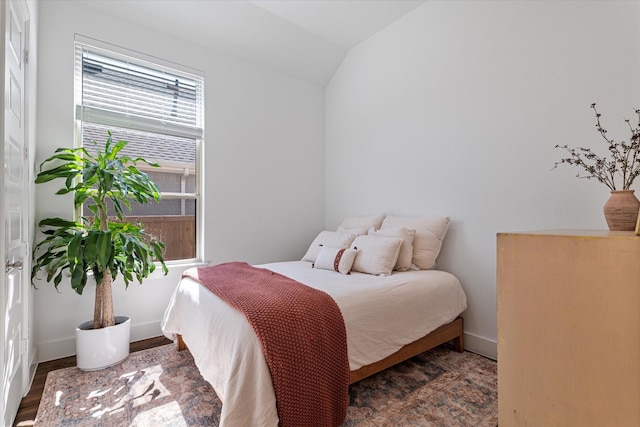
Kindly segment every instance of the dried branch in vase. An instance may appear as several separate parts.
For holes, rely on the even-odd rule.
[[[616,182],[622,181],[622,190],[629,190],[634,181],[640,174],[640,109],[634,110],[638,117],[637,127],[633,127],[629,119],[625,119],[631,133],[629,141],[616,141],[607,137],[607,130],[602,127],[600,119],[601,115],[597,110],[595,102],[591,107],[595,113],[597,130],[608,145],[609,156],[599,156],[589,148],[579,147],[573,148],[566,145],[556,145],[556,148],[565,149],[570,156],[555,163],[554,169],[561,164],[574,165],[584,170],[575,177],[587,179],[595,179],[604,184],[612,191],[618,190]]]

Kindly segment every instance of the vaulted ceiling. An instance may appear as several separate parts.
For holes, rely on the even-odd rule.
[[[323,86],[327,83],[345,56],[348,50],[424,3],[425,0],[191,0],[84,0],[87,5],[139,23],[144,26],[210,49],[256,63]]]

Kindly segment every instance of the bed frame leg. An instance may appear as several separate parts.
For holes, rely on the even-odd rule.
[[[453,339],[453,343],[455,350],[461,353],[464,352],[464,340],[463,335],[461,335]]]
[[[464,330],[463,323],[464,321],[462,317],[459,317],[460,323],[459,335],[455,338],[453,339],[453,343],[455,350],[461,353],[464,352]]]
[[[181,334],[177,334],[177,349],[178,351],[182,351],[186,349],[187,347],[182,338],[182,336]]]

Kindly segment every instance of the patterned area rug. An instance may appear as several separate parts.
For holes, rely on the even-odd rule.
[[[130,354],[127,360],[118,366],[95,372],[83,372],[74,367],[50,372],[47,377],[35,424],[40,427],[85,426],[115,427],[130,426],[146,427],[171,426],[218,426],[221,404],[211,386],[201,377],[188,351],[177,352],[172,344]],[[350,402],[344,426],[431,426],[454,427],[458,426],[497,427],[497,363],[469,352],[458,353],[446,346],[440,346],[350,386]]]

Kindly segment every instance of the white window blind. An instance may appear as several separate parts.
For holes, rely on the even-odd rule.
[[[200,76],[187,73],[157,64],[105,50],[83,43],[75,42],[76,82],[81,82],[81,87],[75,92],[80,95],[80,99],[76,99],[76,118],[85,122],[113,126],[186,138],[203,139],[203,101],[204,79]]]

